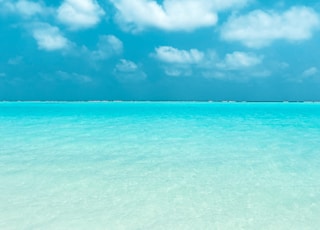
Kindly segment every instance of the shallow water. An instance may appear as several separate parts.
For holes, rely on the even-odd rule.
[[[316,103],[155,103],[148,102],[116,103],[8,103],[0,103],[0,229],[316,229],[320,224],[320,104]]]

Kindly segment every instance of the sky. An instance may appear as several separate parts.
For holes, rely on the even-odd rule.
[[[320,2],[315,0],[304,1],[300,0],[283,1],[269,0],[59,0],[55,1],[43,0],[0,0],[0,100],[204,100],[221,101],[225,100],[248,101],[284,101],[320,100]]]

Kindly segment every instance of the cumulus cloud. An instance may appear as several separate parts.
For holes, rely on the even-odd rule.
[[[129,60],[123,59],[122,58],[116,66],[115,65],[114,73],[118,80],[122,82],[130,82],[139,81],[143,80],[147,78],[147,75],[141,70],[140,69],[137,64]]]
[[[100,35],[99,41],[97,46],[97,50],[93,51],[91,54],[93,59],[97,60],[101,60],[111,57],[109,56],[117,55],[121,54],[123,49],[123,42],[113,35],[102,35],[101,37]]]
[[[193,72],[193,68],[195,68],[199,65],[206,61],[205,59],[207,58],[205,53],[196,49],[185,50],[181,50],[173,47],[167,46],[162,46],[155,48],[155,53],[151,54],[152,56],[165,64],[163,68],[166,75],[175,77],[184,76],[191,76]]]
[[[264,70],[258,67],[263,62],[263,57],[252,53],[235,51],[227,54],[221,59],[218,54],[212,50],[202,51],[196,49],[182,50],[172,47],[162,46],[155,49],[155,53],[150,55],[162,62],[162,67],[166,75],[175,77],[182,76],[190,76],[196,73],[203,73],[199,74],[207,77],[212,75],[216,76],[218,72],[219,78],[224,78],[221,76],[231,76],[227,73],[233,72],[237,70],[241,72],[246,72],[247,76],[252,76],[248,71],[253,71],[252,75],[258,76],[262,76],[262,71],[266,75]]]
[[[190,64],[194,64],[198,63],[202,61],[204,57],[204,53],[196,49],[184,50],[180,50],[173,47],[167,46],[161,46],[157,48],[156,47],[154,56],[158,59],[163,62],[170,63]]]
[[[237,17],[231,17],[223,26],[221,32],[221,36],[224,40],[231,41],[238,41],[249,47],[253,47],[258,48],[269,45],[271,43],[275,40],[283,40],[296,41],[309,39],[320,24],[319,16],[312,8],[306,7],[293,7],[283,13],[279,13],[272,11],[255,10],[246,15]]]
[[[99,23],[101,18],[105,13],[96,0],[65,0],[58,9],[57,16],[59,21],[66,25],[73,30],[84,29],[92,27]]]
[[[302,77],[310,77],[315,75],[319,73],[319,72],[318,68],[314,67],[312,67],[310,68],[305,70],[302,75],[304,76]]]
[[[44,23],[36,23],[32,30],[32,34],[35,39],[36,39],[38,46],[39,49],[41,49],[49,51],[59,50],[67,48],[70,44],[70,43],[67,38],[64,37],[58,27],[52,26],[50,24]]]
[[[166,75],[175,77],[182,76],[191,76],[193,73],[193,68],[205,61],[206,57],[207,58],[205,53],[196,49],[183,50],[168,46],[162,46],[155,48],[155,53],[150,55],[152,56],[165,64],[163,68]]]
[[[228,54],[226,54],[225,59],[217,65],[219,68],[228,69],[240,69],[252,67],[261,63],[262,61],[262,57],[251,53],[241,52],[235,51],[235,52]]]
[[[170,31],[191,31],[198,28],[203,27],[211,26],[216,24],[218,19],[217,12],[223,10],[242,6],[250,0],[223,0],[225,1],[217,0],[164,0],[161,4],[159,1],[151,0],[111,0],[117,10],[117,21],[126,29],[134,31],[137,31],[152,27]]]

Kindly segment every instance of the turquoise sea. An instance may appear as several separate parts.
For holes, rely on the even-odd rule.
[[[320,222],[320,103],[215,103],[183,102],[94,102],[86,103],[2,102],[0,106],[0,229],[200,229],[319,229]]]

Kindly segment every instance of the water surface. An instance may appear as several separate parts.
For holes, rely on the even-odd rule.
[[[99,103],[13,103],[0,103],[0,229],[317,229],[320,225],[320,103],[153,103],[149,102],[113,103],[109,102]]]

